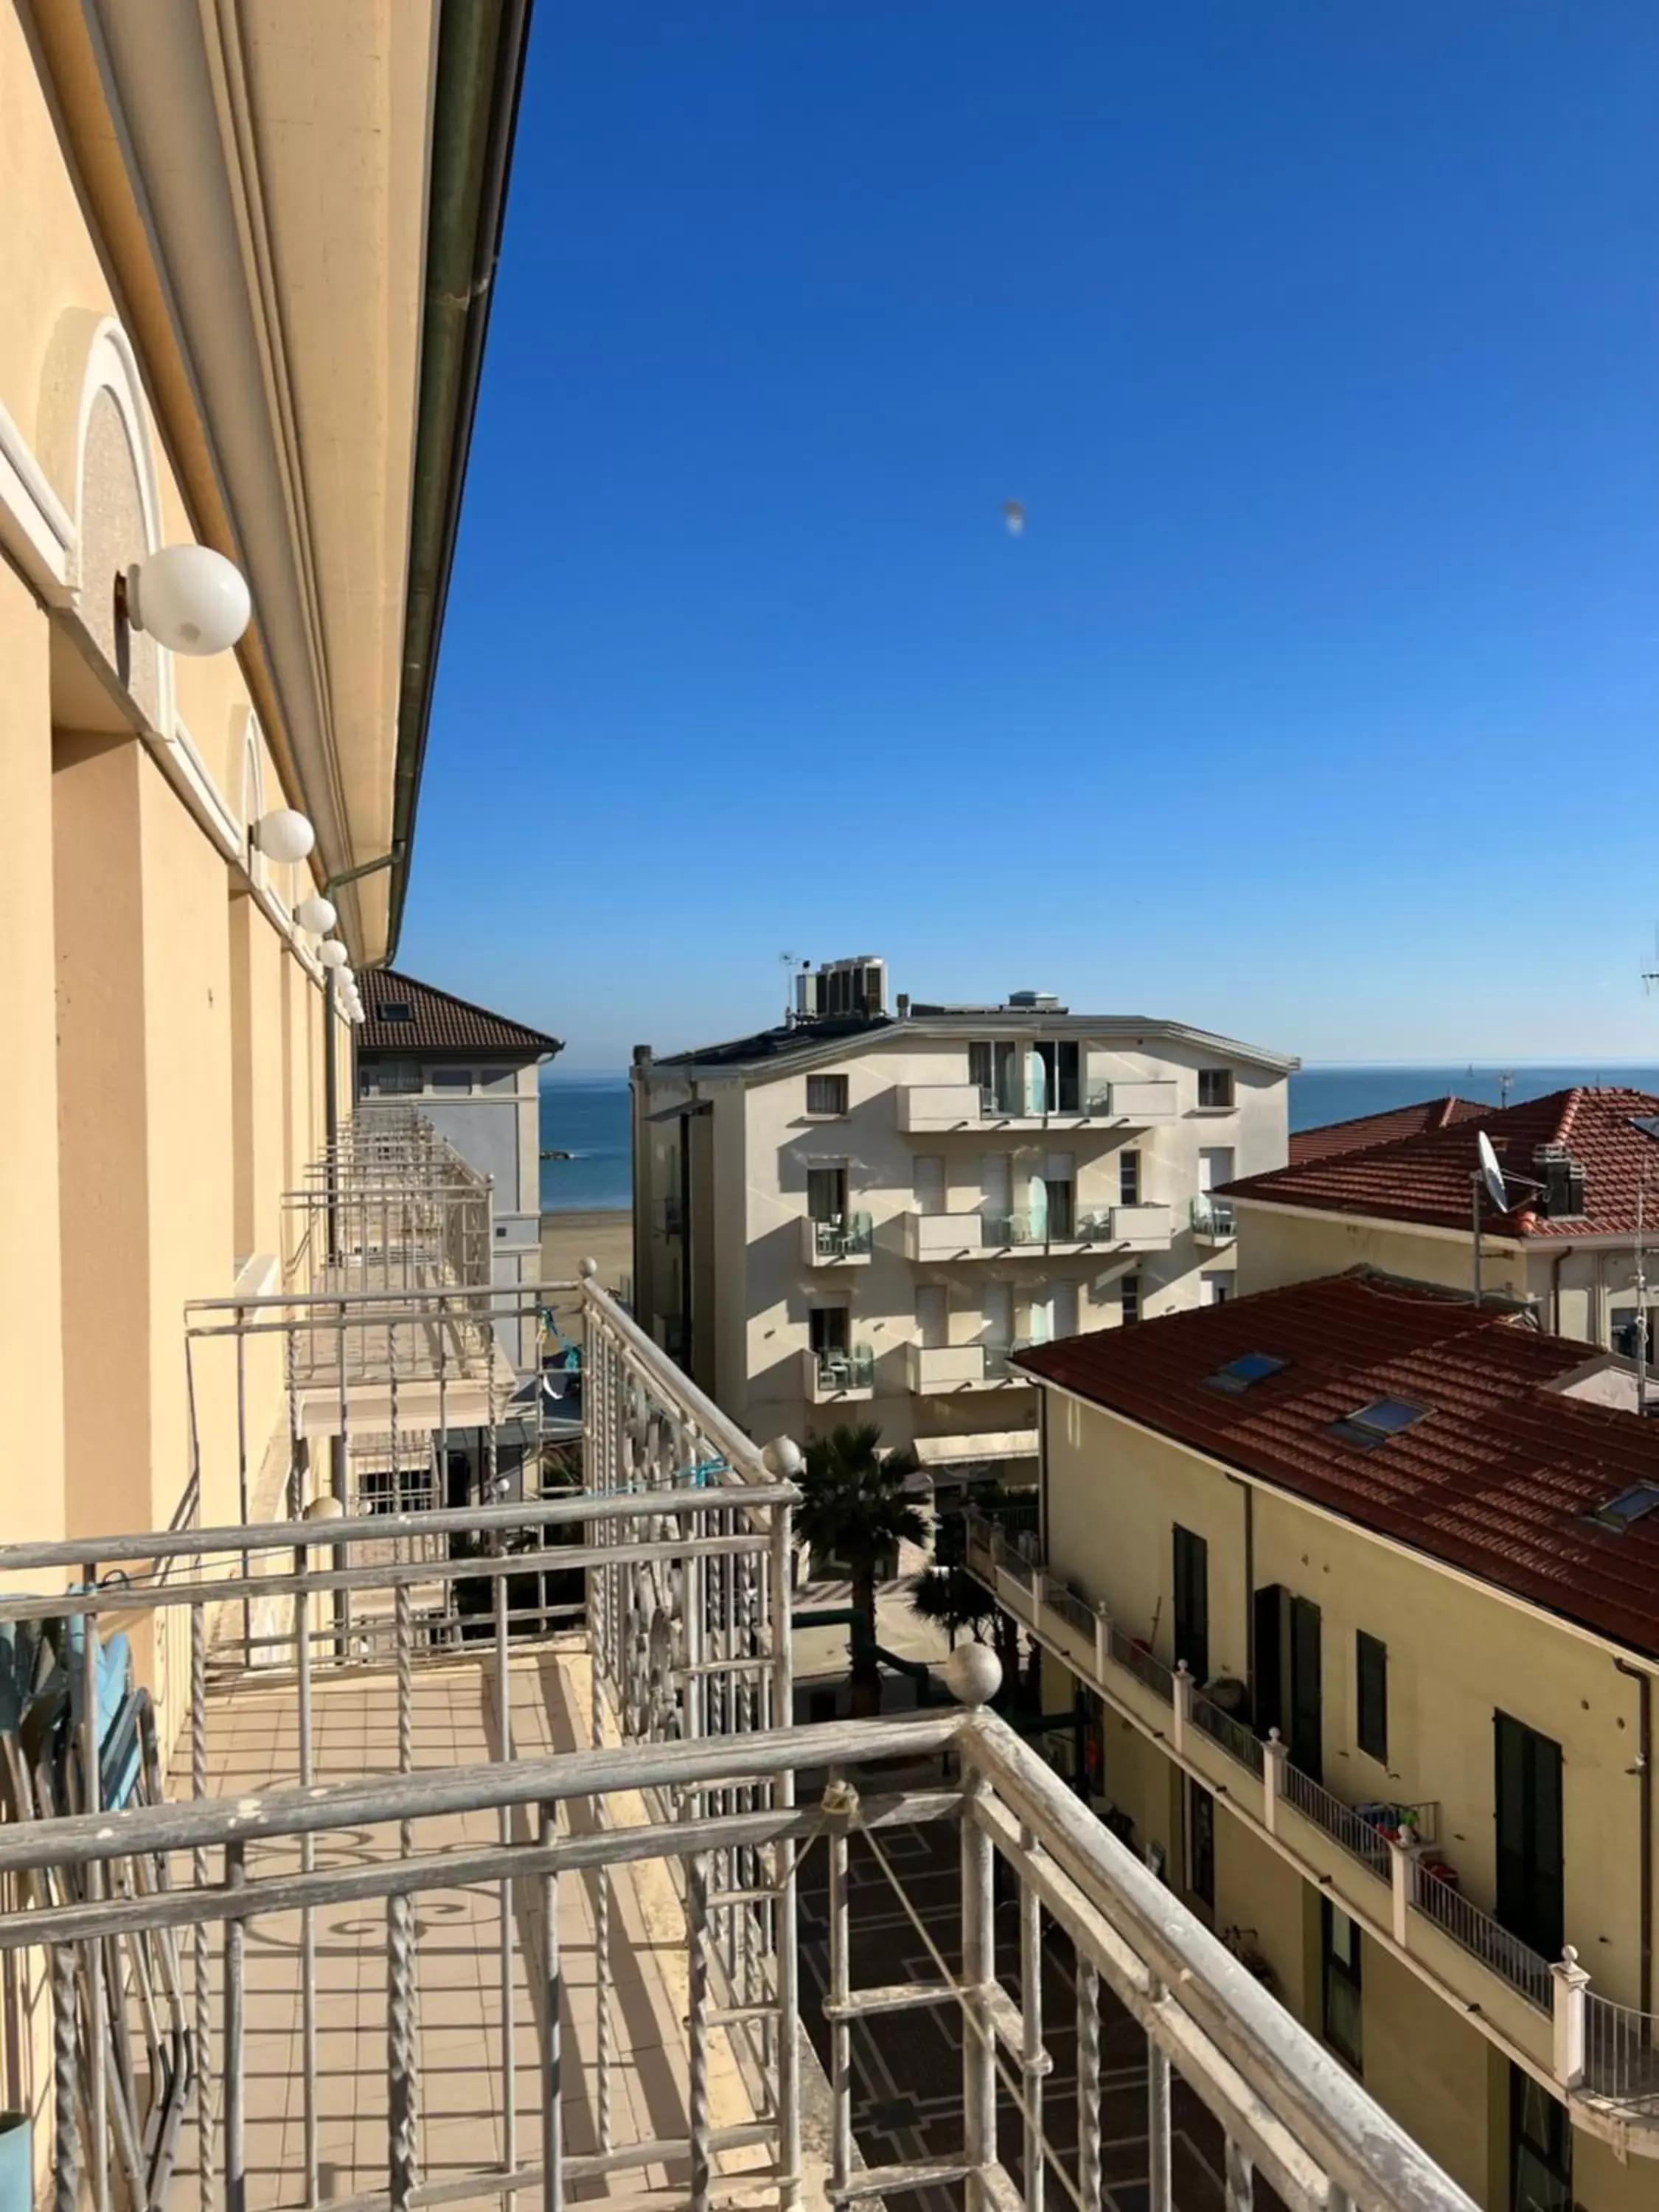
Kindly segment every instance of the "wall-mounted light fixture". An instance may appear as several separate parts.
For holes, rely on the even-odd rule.
[[[232,647],[243,635],[252,615],[248,583],[233,563],[210,548],[189,544],[165,547],[129,567],[117,580],[117,614],[131,628],[147,632],[161,646],[174,653],[194,656],[213,655]]]
[[[337,970],[345,968],[349,963],[349,952],[345,944],[336,939],[328,939],[319,946],[318,957],[324,967]]]
[[[280,865],[301,862],[311,854],[315,843],[315,831],[310,821],[303,815],[291,809],[276,809],[264,814],[252,826],[250,835],[253,844],[267,859]]]
[[[331,902],[319,895],[313,894],[302,900],[295,909],[295,919],[301,928],[319,937],[325,936],[334,928],[337,919],[337,909]]]

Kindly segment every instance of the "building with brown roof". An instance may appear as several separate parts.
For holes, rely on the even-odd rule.
[[[1486,1288],[1535,1304],[1545,1325],[1560,1334],[1621,1350],[1633,1349],[1638,1218],[1659,1222],[1659,1095],[1627,1089],[1575,1086],[1499,1110],[1449,1098],[1295,1139],[1287,1166],[1234,1182],[1224,1194],[1236,1211],[1240,1294],[1364,1265],[1463,1291],[1472,1287],[1477,1132],[1486,1132],[1508,1182],[1511,1205],[1501,1213],[1482,1199],[1482,1267]]]
[[[1541,1331],[1528,1311],[1358,1269],[1017,1354],[1042,1393],[1041,1532],[1023,1553],[970,1522],[969,1564],[1045,1647],[1044,1711],[1077,1711],[1073,1742],[1053,1754],[1168,1880],[1483,2204],[1575,2203],[1616,2212],[1653,2201],[1659,2124],[1632,2053],[1656,2043],[1652,1711],[1659,1662],[1659,1425],[1601,1401],[1634,1376],[1614,1356]],[[1538,2154],[1554,2194],[1515,2196],[1516,2160]]]
[[[1449,1095],[1380,1112],[1291,1133],[1289,1140],[1289,1164],[1298,1165],[1400,1139],[1425,1133],[1462,1121],[1483,1118],[1492,1110],[1487,1104]]]
[[[413,1103],[472,1167],[491,1179],[493,1278],[498,1287],[516,1291],[540,1279],[539,1068],[562,1048],[560,1039],[388,968],[365,970],[359,979],[364,1017],[356,1031],[358,1113]],[[536,1364],[536,1332],[532,1320],[522,1314],[497,1330],[518,1373],[527,1373]]]

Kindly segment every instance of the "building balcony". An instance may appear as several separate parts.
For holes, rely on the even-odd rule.
[[[856,1346],[844,1351],[817,1352],[809,1348],[802,1352],[803,1394],[809,1404],[825,1405],[871,1400],[874,1395],[875,1359],[872,1349],[866,1346]]]
[[[1555,2081],[1579,2126],[1659,2159],[1659,2019],[1610,2002],[1592,1991],[1571,1951],[1560,1961],[1546,1960],[1461,1891],[1453,1871],[1436,1854],[1439,1808],[1429,1802],[1350,1804],[1292,1765],[1275,1729],[1265,1740],[1107,1613],[1044,1566],[1033,1534],[1012,1544],[981,1516],[969,1516],[965,1564],[1000,1602],[1116,1714],[1129,1723],[1387,1948],[1414,1967],[1459,2014],[1474,2019],[1501,2050]]]
[[[1097,1085],[1048,1106],[1044,1097],[1018,1086],[1000,1091],[969,1084],[901,1086],[898,1092],[898,1126],[902,1132],[935,1135],[956,1130],[1085,1130],[1095,1125],[1133,1128],[1172,1123],[1178,1118],[1176,1084],[1172,1080],[1155,1079]]]
[[[937,1214],[908,1213],[903,1217],[906,1255],[915,1263],[943,1263],[994,1258],[1069,1256],[1109,1251],[1157,1251],[1169,1249],[1171,1239],[1171,1212],[1166,1205],[1146,1205],[1085,1210],[1069,1219],[1057,1213],[966,1212]]]
[[[1101,2196],[1091,2151],[1140,2057],[1152,2173],[1170,2174],[1175,2080],[1185,2142],[1247,2202],[1253,2172],[1297,2204],[1364,2203],[1367,2212],[1475,2212],[1471,2202],[992,1711],[987,1653],[959,1652],[950,1678],[962,1705],[878,1721],[806,1723],[795,1703],[788,1595],[798,1455],[787,1444],[758,1453],[592,1281],[528,1287],[581,1301],[585,1390],[579,1454],[544,1433],[535,1404],[500,1406],[462,1448],[443,1408],[409,1423],[404,1389],[444,1383],[448,1351],[427,1292],[360,1293],[349,1321],[392,1389],[390,1427],[351,1432],[339,1454],[279,1457],[277,1498],[232,1525],[203,1525],[200,1506],[259,1470],[218,1464],[223,1427],[191,1434],[193,1481],[167,1528],[0,1548],[0,1625],[44,1689],[21,1721],[34,1758],[7,1766],[29,1802],[0,1826],[0,1884],[26,1908],[0,1916],[9,2097],[33,2125],[34,2201],[167,2212],[348,2203],[371,2212],[504,2198],[795,2209],[957,2190],[987,2207],[1066,2194],[1081,2142],[1084,2203]],[[276,1297],[191,1342],[276,1393],[274,1435],[295,1437],[302,1310]],[[853,1962],[883,1953],[898,1907],[920,1913],[940,1978],[853,1980]],[[998,2126],[1000,2052],[1013,2051],[1045,2171],[1021,2174],[1018,2130]],[[892,2017],[920,2008],[965,2032],[948,2058]],[[897,2095],[930,2116],[896,2145],[884,2100]],[[468,1501],[443,1502],[454,1473],[458,1450],[475,1456]],[[829,2150],[827,2177],[804,2164],[804,2116]],[[1018,1910],[998,1929],[996,1861]],[[823,1382],[858,1389],[861,1351]],[[492,1503],[513,1455],[524,1494]],[[998,1979],[1012,1936],[1018,1995]]]
[[[1195,1243],[1207,1249],[1218,1249],[1235,1243],[1237,1236],[1236,1218],[1231,1201],[1200,1194],[1192,1200],[1189,1211],[1189,1224]]]
[[[821,1219],[804,1218],[801,1225],[803,1261],[810,1267],[868,1264],[873,1249],[872,1217],[865,1211]]]
[[[1027,1379],[1012,1371],[1009,1364],[1011,1346],[977,1345],[927,1346],[913,1343],[906,1346],[908,1388],[913,1393],[927,1395],[971,1390],[1003,1389],[1022,1387]]]

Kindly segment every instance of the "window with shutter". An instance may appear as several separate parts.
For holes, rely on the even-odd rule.
[[[1387,1650],[1383,1642],[1361,1631],[1356,1636],[1357,1734],[1359,1750],[1385,1766],[1388,1759]]]

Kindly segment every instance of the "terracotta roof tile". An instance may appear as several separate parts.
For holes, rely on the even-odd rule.
[[[1492,1107],[1449,1095],[1369,1115],[1320,1126],[1291,1133],[1289,1139],[1289,1163],[1294,1166],[1437,1129],[1453,1123],[1491,1115]]]
[[[1030,1350],[1017,1363],[1032,1375],[1634,1649],[1659,1656],[1659,1511],[1614,1534],[1585,1517],[1636,1482],[1659,1482],[1659,1423],[1552,1389],[1595,1355],[1585,1345],[1540,1334],[1514,1314],[1359,1270]],[[1387,1441],[1370,1447],[1345,1440],[1334,1425],[1385,1395],[1424,1407],[1425,1418]],[[1225,1364],[1255,1352],[1285,1360],[1280,1370],[1231,1395],[1206,1383]]]
[[[492,1054],[522,1062],[556,1054],[562,1048],[561,1041],[389,969],[367,969],[357,978],[365,1015],[358,1036],[359,1051],[410,1054]],[[388,1018],[388,1008],[407,1008],[406,1013]]]
[[[1659,1140],[1636,1126],[1638,1118],[1659,1115],[1659,1095],[1625,1089],[1573,1087],[1503,1109],[1486,1109],[1413,1135],[1302,1160],[1225,1186],[1224,1195],[1329,1212],[1463,1228],[1470,1222],[1471,1176],[1476,1166],[1476,1132],[1484,1127],[1504,1169],[1518,1177],[1539,1178],[1536,1154],[1543,1145],[1561,1145],[1586,1169],[1586,1212],[1581,1217],[1553,1219],[1539,1210],[1533,1194],[1506,1215],[1488,1217],[1491,1233],[1516,1237],[1563,1237],[1634,1234],[1637,1190],[1647,1180],[1659,1201]]]

